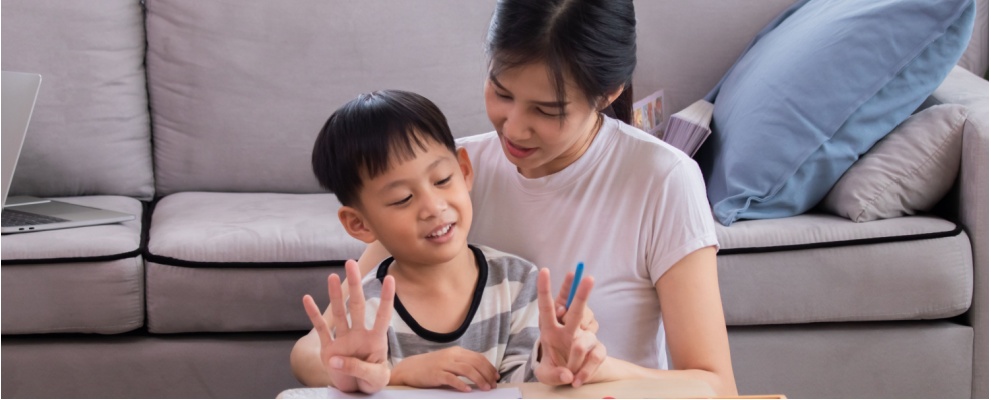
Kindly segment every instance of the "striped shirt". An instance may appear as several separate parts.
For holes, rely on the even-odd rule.
[[[482,354],[495,366],[500,375],[500,383],[535,381],[531,364],[531,353],[539,336],[536,282],[537,270],[533,264],[523,259],[482,246],[468,246],[474,253],[479,276],[466,319],[457,330],[447,333],[432,332],[422,327],[406,310],[397,296],[394,302],[394,309],[388,334],[390,368],[407,357],[456,346]],[[373,321],[380,303],[381,283],[394,260],[390,257],[380,264],[375,274],[369,274],[363,279],[362,284],[366,300],[366,321]]]

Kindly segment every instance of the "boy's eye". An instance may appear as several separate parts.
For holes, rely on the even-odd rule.
[[[436,183],[437,186],[441,186],[446,184],[450,182],[453,176],[453,174],[441,180]]]
[[[412,198],[412,193],[404,198],[398,201],[389,204],[389,206],[400,206],[405,204],[409,202]]]

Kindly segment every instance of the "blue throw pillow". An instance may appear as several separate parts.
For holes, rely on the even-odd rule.
[[[717,220],[725,226],[739,219],[779,218],[801,214],[815,206],[859,156],[911,114],[932,93],[952,69],[969,42],[975,14],[974,0],[881,0],[861,1],[807,0],[796,3],[763,30],[708,97],[714,104],[713,133],[700,164],[705,172],[709,199]]]

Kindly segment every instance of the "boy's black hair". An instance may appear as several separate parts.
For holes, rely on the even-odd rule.
[[[456,154],[454,139],[445,117],[435,104],[421,95],[400,90],[384,90],[360,95],[337,109],[328,119],[316,139],[312,155],[312,168],[321,186],[334,193],[342,204],[348,206],[359,205],[358,194],[363,185],[363,178],[372,179],[385,172],[393,162],[410,160],[415,155],[414,144],[425,151],[428,141],[434,141],[447,147],[451,152]]]
[[[558,101],[564,101],[565,77],[570,77],[584,94],[589,105],[597,108],[600,98],[623,86],[624,92],[619,99],[631,104],[632,97],[629,91],[632,75],[636,65],[636,24],[633,0],[499,0],[489,26],[487,49],[490,67],[490,76],[494,77],[503,71],[535,62],[545,62],[550,70]],[[633,105],[616,103],[614,109],[617,118],[622,112],[625,121],[629,119],[627,109]]]

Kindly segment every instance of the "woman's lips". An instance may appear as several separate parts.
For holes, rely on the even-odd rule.
[[[514,144],[507,139],[504,139],[505,145],[508,151],[513,157],[520,158],[525,158],[534,153],[538,148],[527,148],[518,146]]]

